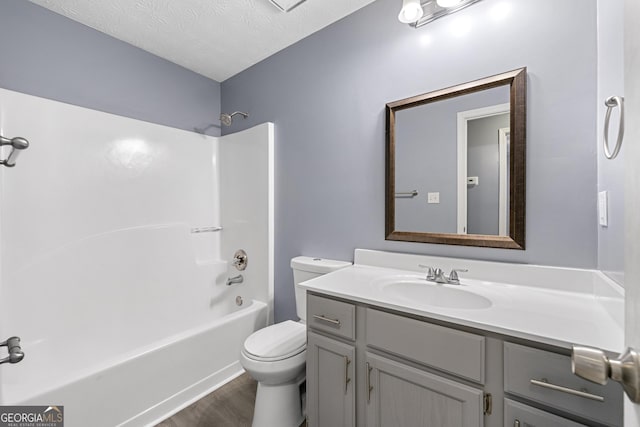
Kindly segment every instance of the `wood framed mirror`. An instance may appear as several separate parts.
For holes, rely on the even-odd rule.
[[[517,249],[525,249],[526,101],[526,67],[512,71],[389,103],[386,108],[386,240]]]

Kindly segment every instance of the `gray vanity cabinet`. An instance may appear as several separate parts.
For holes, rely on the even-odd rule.
[[[571,373],[571,360],[569,356],[555,353],[509,342],[504,342],[504,389],[507,394],[559,411],[565,412],[574,416],[609,426],[619,426],[623,425],[622,414],[622,402],[621,389],[618,384],[611,382],[604,386],[589,382]],[[539,422],[530,425],[546,425]],[[566,425],[579,425],[566,423]]]
[[[622,391],[618,384],[610,383],[604,386],[589,383],[571,374],[570,360],[565,351],[536,343],[520,340],[516,343],[514,338],[344,300],[310,293],[307,300],[308,338],[307,373],[307,410],[309,427],[503,427],[539,427],[622,426]]]
[[[307,341],[307,413],[308,427],[355,427],[356,419],[356,368],[355,317],[356,305],[309,294],[307,294],[307,322],[308,326]]]
[[[357,425],[369,427],[479,427],[483,426],[484,337],[455,330],[325,297],[309,294],[307,300],[308,337],[307,350],[307,414],[309,427],[330,427],[355,426],[357,413]],[[478,383],[475,387],[420,368],[415,361]],[[444,341],[455,349],[454,354],[441,347]],[[440,343],[427,346],[423,343]]]
[[[481,390],[406,365],[375,354],[367,353],[366,360],[367,383],[365,389],[367,403],[366,420],[366,427],[405,427],[428,426],[451,427],[482,427],[483,414],[482,409],[483,394]]]
[[[355,381],[354,377],[355,369],[355,347],[313,332],[308,332],[307,355],[307,415],[309,427],[355,427]]]

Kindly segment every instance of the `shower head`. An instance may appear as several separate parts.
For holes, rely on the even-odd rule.
[[[248,113],[240,112],[241,111],[237,111],[230,114],[224,113],[223,112],[220,116],[220,120],[222,124],[226,126],[230,126],[232,124],[233,120],[233,116],[237,115],[241,115],[245,118],[249,117]]]

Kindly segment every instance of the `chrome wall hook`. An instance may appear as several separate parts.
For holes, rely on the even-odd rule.
[[[14,167],[17,158],[21,152],[29,147],[29,143],[27,139],[20,137],[15,137],[10,139],[0,136],[0,146],[12,146],[12,149],[6,159],[0,160],[0,164],[8,167]]]
[[[15,336],[9,338],[5,341],[0,343],[0,347],[8,347],[8,356],[0,360],[0,364],[8,363],[13,364],[17,363],[23,360],[24,356],[24,352],[22,352],[20,344],[20,338]]]

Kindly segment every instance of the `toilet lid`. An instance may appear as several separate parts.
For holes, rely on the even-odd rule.
[[[271,361],[280,360],[290,357],[299,353],[305,349],[306,345],[306,325],[288,320],[283,322],[272,325],[255,332],[247,338],[244,344],[244,348],[247,355],[260,360],[267,360]]]

